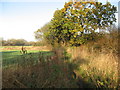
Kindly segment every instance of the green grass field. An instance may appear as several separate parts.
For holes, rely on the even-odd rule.
[[[51,54],[49,50],[44,46],[43,47],[33,46],[25,46],[23,47],[27,50],[27,54],[22,54],[21,51],[21,47],[23,46],[4,46],[0,47],[0,52],[2,55],[2,64],[3,68],[15,65],[25,64],[24,63],[28,62],[28,60],[37,61],[39,58],[40,54],[43,54],[43,56],[47,56],[48,55],[49,56]]]
[[[39,57],[42,53],[43,57],[50,56],[52,53],[49,51],[45,51],[31,50],[27,51],[27,54],[23,54],[18,50],[16,51],[4,51],[0,52],[2,53],[2,64],[3,68],[15,65],[21,65],[25,63],[30,61],[31,59],[33,62],[33,59],[35,63],[36,62],[39,60]]]

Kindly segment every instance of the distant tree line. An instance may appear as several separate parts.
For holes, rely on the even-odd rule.
[[[44,44],[42,42],[38,41],[27,41],[23,39],[9,39],[7,40],[2,40],[2,46],[42,46]]]

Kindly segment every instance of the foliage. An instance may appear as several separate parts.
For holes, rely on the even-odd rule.
[[[40,45],[45,45],[47,41],[48,43],[49,41],[45,36],[45,35],[49,29],[50,23],[50,22],[46,24],[41,28],[34,32],[35,36],[35,38],[39,41],[36,42],[35,46]]]
[[[22,39],[9,39],[7,40],[3,40],[2,43],[3,46],[23,46],[28,44],[28,42],[26,40]]]
[[[92,38],[96,34],[96,30],[101,29],[105,29],[113,24],[116,20],[115,15],[116,11],[116,7],[108,2],[104,5],[102,3],[98,2],[67,2],[69,3],[65,3],[64,8],[63,8],[60,10],[56,10],[54,14],[53,18],[50,23],[52,24],[49,27],[48,31],[44,34],[45,36],[49,41],[53,45],[55,42],[60,44],[65,45],[69,44],[73,46],[74,45],[80,45],[85,43]]]
[[[7,40],[2,40],[2,46],[46,46],[44,45],[46,44],[41,41],[27,41],[23,39],[9,39]]]

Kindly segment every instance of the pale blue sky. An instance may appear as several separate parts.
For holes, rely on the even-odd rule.
[[[0,0],[0,37],[3,37],[3,39],[15,38],[17,39],[22,38],[29,41],[35,41],[34,35],[34,31],[35,31],[51,20],[54,12],[55,10],[63,8],[65,1],[69,1],[67,0]],[[110,3],[117,5],[117,0],[114,0],[114,2],[111,0],[112,2]]]
[[[41,27],[46,23],[50,21],[52,17],[55,10],[57,10],[58,7],[59,9],[63,7],[64,3],[65,2],[58,2],[60,3],[56,2],[2,2],[4,3],[0,3],[0,7],[2,7],[2,11],[0,13],[1,13],[0,15],[2,19],[2,23],[0,20],[1,23],[0,28],[0,36],[4,37],[3,38],[3,39],[14,38],[23,38],[29,41],[31,41],[35,40],[34,37],[34,31],[35,31]]]

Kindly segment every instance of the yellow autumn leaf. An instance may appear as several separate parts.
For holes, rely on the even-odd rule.
[[[81,26],[80,29],[80,31],[83,31],[84,30]]]

